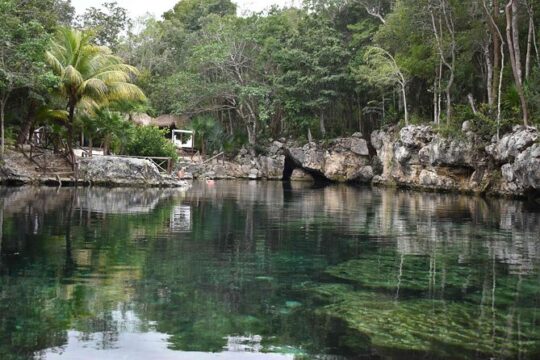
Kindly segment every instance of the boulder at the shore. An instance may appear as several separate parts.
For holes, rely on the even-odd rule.
[[[493,141],[490,145],[486,147],[486,151],[490,154],[496,163],[500,166],[502,177],[499,187],[499,192],[507,194],[540,192],[540,134],[535,127],[516,126],[511,133],[505,135],[498,141]]]
[[[136,158],[109,156],[97,156],[78,159],[78,171],[73,171],[71,166],[64,157],[49,151],[44,152],[39,158],[41,165],[31,159],[21,151],[7,150],[4,159],[0,163],[0,183],[22,185],[26,184],[39,185],[86,184],[102,185],[119,187],[123,186],[136,187],[188,187],[189,183],[172,176],[160,173],[156,165],[149,160]]]
[[[146,159],[106,156],[97,156],[95,157],[83,158],[79,160],[79,180],[97,185],[130,186],[165,187],[187,187],[187,182],[176,179],[171,176],[161,174],[156,165]]]
[[[361,137],[361,133],[357,133],[353,137],[336,139],[325,145],[313,142],[300,147],[293,147],[286,149],[286,154],[289,158],[294,166],[314,176],[336,182],[370,182],[373,177],[373,170],[367,141]]]

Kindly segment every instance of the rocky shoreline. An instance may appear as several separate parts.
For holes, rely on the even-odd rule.
[[[205,163],[179,162],[172,176],[161,174],[155,165],[148,160],[106,156],[80,159],[78,174],[65,177],[44,175],[32,170],[32,165],[20,166],[27,160],[20,154],[12,152],[0,166],[0,184],[73,184],[111,186],[154,187],[189,187],[189,179],[233,179],[310,181],[367,184],[413,188],[417,190],[455,192],[495,196],[540,198],[540,132],[534,127],[517,126],[498,140],[494,137],[487,141],[470,130],[470,125],[465,123],[462,131],[451,138],[445,138],[428,125],[411,125],[400,129],[396,127],[374,131],[368,139],[358,132],[349,137],[320,142],[301,144],[283,139],[272,141],[255,157],[244,148],[232,159],[214,159]]]
[[[303,145],[283,140],[271,142],[262,155],[252,156],[244,149],[232,160],[225,161],[216,159],[206,164],[179,164],[179,170],[186,178],[225,179],[309,180],[345,183],[356,183],[413,188],[418,190],[456,192],[496,196],[524,197],[529,196],[537,197],[540,192],[540,134],[535,127],[516,126],[510,133],[503,135],[498,141],[495,137],[488,142],[468,129],[469,125],[464,123],[463,132],[452,138],[444,138],[428,125],[412,125],[399,129],[395,127],[384,130],[374,131],[368,140],[358,132],[351,137],[335,139],[328,142],[314,142]]]
[[[154,163],[148,160],[144,159],[109,156],[98,156],[79,159],[76,172],[65,166],[65,161],[52,153],[44,155],[44,160],[52,170],[47,172],[43,171],[20,152],[14,151],[8,151],[4,160],[0,165],[0,184],[9,185],[46,185],[57,186],[68,185],[122,187],[139,187],[186,188],[190,186],[189,182],[170,175],[162,174]],[[61,168],[54,169],[55,165]]]
[[[504,135],[498,141],[495,137],[488,143],[472,132],[464,130],[461,135],[450,139],[441,136],[428,126],[409,126],[400,130],[376,131],[371,134],[371,141],[377,153],[377,158],[382,165],[382,172],[373,178],[374,184],[387,184],[425,189],[503,196],[515,196],[522,197],[540,192],[540,136],[537,128],[518,126],[514,127],[512,132]]]

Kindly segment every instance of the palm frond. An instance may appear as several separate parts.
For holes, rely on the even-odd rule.
[[[84,80],[80,72],[74,67],[72,65],[68,65],[65,69],[63,76],[63,80],[66,85],[76,87],[76,88],[80,86],[80,85]]]
[[[52,109],[45,107],[43,107],[38,110],[37,117],[37,119],[41,121],[47,121],[52,120],[63,121],[63,122],[67,121],[68,116],[68,112],[64,110]]]
[[[81,85],[78,89],[79,96],[87,96],[96,99],[100,99],[106,96],[108,91],[108,88],[106,84],[103,80],[95,78],[90,78],[90,79],[83,81]]]
[[[98,71],[92,76],[98,76],[100,72],[116,71],[123,72],[131,76],[132,75],[136,76],[140,74],[137,68],[133,66],[127,64],[121,63],[116,63],[114,64],[109,64],[98,69]]]
[[[101,72],[92,77],[98,79],[108,84],[111,84],[121,82],[129,82],[131,78],[131,77],[128,73],[116,70],[111,70],[107,71]]]
[[[133,84],[124,82],[117,82],[119,83],[114,83],[109,86],[109,92],[107,98],[111,101],[129,100],[138,101],[145,101],[146,97],[141,89],[137,86]]]
[[[80,100],[78,105],[79,109],[83,111],[83,112],[92,113],[94,112],[101,107],[107,105],[108,103],[107,99],[103,98],[99,100],[97,100],[88,96],[83,96]]]
[[[45,56],[46,61],[51,68],[54,74],[59,76],[63,76],[64,68],[61,62],[52,52],[48,51],[46,51]]]

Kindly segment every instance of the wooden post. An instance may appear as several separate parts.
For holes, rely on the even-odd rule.
[[[79,171],[79,163],[80,162],[76,161],[75,166],[75,170],[74,174],[75,180],[75,187],[78,187]]]

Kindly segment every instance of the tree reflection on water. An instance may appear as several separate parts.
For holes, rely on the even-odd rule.
[[[287,183],[223,182],[211,186],[197,182],[189,192],[155,189],[58,189],[38,188],[0,189],[0,223],[3,229],[0,244],[0,355],[1,359],[54,358],[110,358],[133,353],[133,349],[162,358],[205,359],[215,353],[267,354],[267,359],[296,358],[354,359],[360,356],[399,358],[426,356],[430,358],[536,358],[540,353],[540,270],[540,214],[526,210],[524,202],[443,194],[423,194],[397,190],[332,186],[314,189],[307,184]]]

